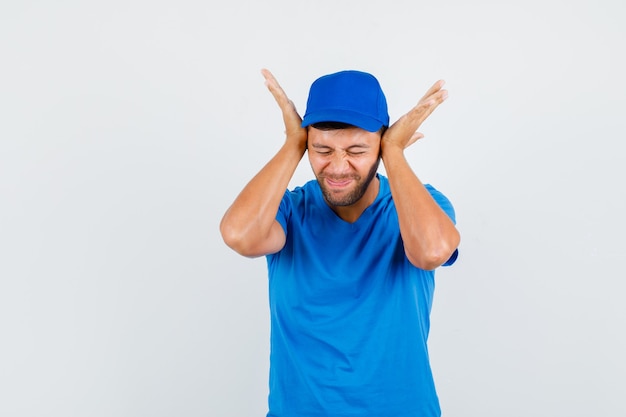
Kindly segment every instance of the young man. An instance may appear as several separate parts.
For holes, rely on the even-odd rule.
[[[271,333],[269,417],[359,416],[426,417],[441,415],[428,358],[427,341],[434,285],[434,269],[455,262],[460,238],[454,224],[454,210],[446,197],[429,185],[422,184],[404,157],[404,149],[424,136],[416,130],[447,96],[441,80],[433,85],[415,107],[390,126],[385,96],[375,76],[357,71],[343,71],[321,77],[311,85],[304,120],[270,72],[263,69],[266,85],[281,109],[286,129],[286,141],[277,153],[245,187],[222,218],[220,229],[226,244],[245,257],[268,257]],[[316,179],[290,191],[285,189],[306,150]],[[376,173],[381,158],[388,177]]]

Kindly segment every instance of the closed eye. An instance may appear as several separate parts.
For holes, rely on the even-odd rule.
[[[369,149],[370,148],[368,148],[361,146],[355,146],[348,148],[347,151],[350,155],[362,155],[367,153]]]
[[[329,155],[332,153],[332,149],[330,147],[319,145],[313,144],[311,147],[315,152],[316,153],[320,155]]]

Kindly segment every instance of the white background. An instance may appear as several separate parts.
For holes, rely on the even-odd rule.
[[[429,347],[444,416],[577,417],[626,415],[624,396],[626,369],[624,237],[626,231],[623,142],[626,138],[626,7],[622,0],[430,1],[176,1],[1,1],[0,13],[0,416],[263,416],[266,410],[269,329],[265,260],[241,258],[224,245],[218,233],[218,220],[239,191],[284,141],[281,116],[258,70],[270,68],[302,112],[310,83],[320,75],[344,69],[358,69],[375,73],[387,93],[392,121],[407,111],[436,79],[445,78],[450,97],[420,129],[427,136],[407,152],[419,177],[444,192],[455,205],[462,241],[457,265],[439,271]],[[295,186],[312,177],[305,160],[292,181]]]

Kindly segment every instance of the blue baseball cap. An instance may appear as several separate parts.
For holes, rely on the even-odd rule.
[[[350,124],[371,132],[376,132],[384,126],[389,127],[389,117],[386,99],[378,81],[372,74],[351,70],[347,70],[323,76],[314,81],[310,88],[307,104],[307,108],[302,123],[302,127],[322,122],[340,122]]]

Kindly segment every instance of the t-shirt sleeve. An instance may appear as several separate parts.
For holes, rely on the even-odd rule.
[[[456,219],[454,207],[447,197],[430,185],[426,184],[425,186],[433,198],[442,209],[450,218],[455,225],[456,223]],[[450,266],[457,260],[458,256],[458,247],[446,262],[441,266]]]
[[[287,234],[288,228],[287,223],[288,225],[289,218],[291,214],[291,203],[290,192],[288,189],[284,194],[279,207],[276,217],[276,219],[281,225],[285,234]]]

